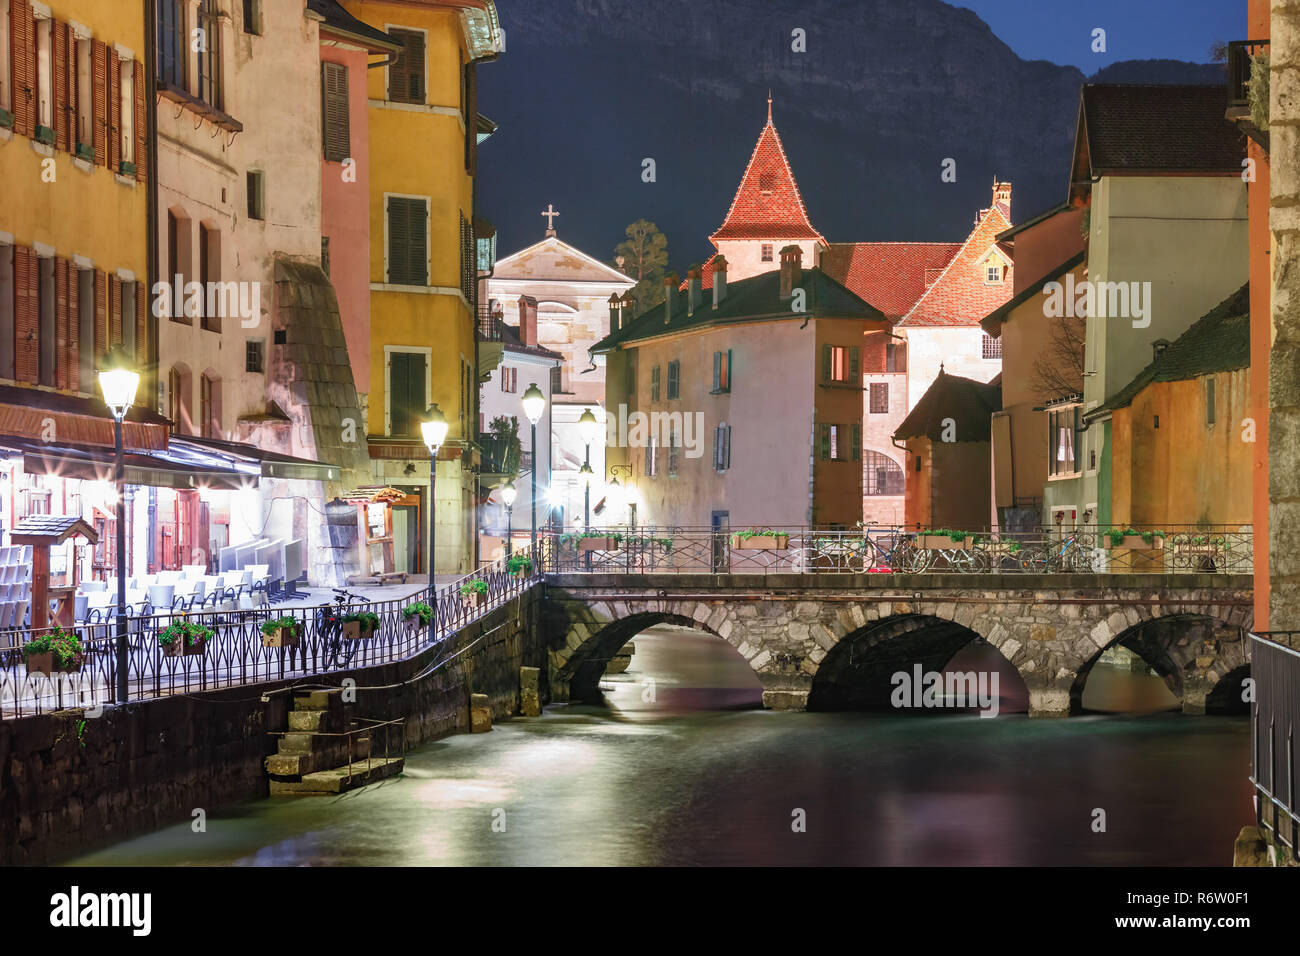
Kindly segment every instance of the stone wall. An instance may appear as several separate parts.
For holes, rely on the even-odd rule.
[[[290,682],[276,682],[184,697],[179,696],[106,709],[101,717],[88,719],[78,710],[0,722],[0,865],[47,864],[190,817],[197,807],[209,813],[237,802],[265,797],[269,793],[262,760],[277,748],[268,732],[287,729]],[[520,713],[520,666],[547,667],[539,619],[541,587],[536,587],[464,629],[447,644],[409,661],[328,675],[319,683],[336,687],[343,676],[355,679],[359,688],[352,715],[381,719],[405,717],[407,746],[470,730],[469,694],[487,694],[495,717]],[[408,680],[437,659],[447,665],[403,687],[366,691]]]

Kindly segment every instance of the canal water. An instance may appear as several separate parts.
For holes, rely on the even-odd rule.
[[[606,680],[608,707],[555,705],[539,718],[498,723],[490,734],[454,736],[410,752],[403,777],[342,796],[267,799],[209,813],[202,834],[183,823],[71,861],[73,865],[603,865],[704,864],[1067,865],[1230,866],[1234,837],[1252,818],[1249,783],[1249,726],[1243,718],[1183,717],[1156,676],[1097,666],[1084,701],[1092,711],[1126,710],[1051,721],[1005,712],[990,720],[963,713],[778,713],[759,710],[760,690],[749,668],[727,644],[707,635],[665,627],[639,635],[629,672]]]

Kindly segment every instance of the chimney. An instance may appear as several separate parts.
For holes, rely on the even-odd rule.
[[[726,296],[727,288],[727,262],[724,256],[720,254],[715,257],[712,265],[713,273],[713,308],[716,309]]]
[[[537,301],[533,296],[521,295],[518,301],[519,317],[518,332],[521,344],[526,347],[536,347],[538,343],[537,336]]]
[[[665,303],[664,308],[664,325],[669,324],[671,320],[673,299],[679,284],[679,278],[677,274],[671,272],[665,275],[664,280]]]
[[[791,298],[793,289],[799,286],[802,281],[802,252],[800,246],[791,244],[783,248],[780,254],[780,295],[782,299]]]
[[[701,305],[702,269],[697,263],[688,269],[687,278],[688,300],[688,316],[693,314]]]
[[[995,179],[993,190],[993,205],[1002,204],[1005,208],[1005,212],[1008,219],[1010,218],[1010,209],[1012,188],[1012,184],[1008,182],[999,182]]]
[[[1158,360],[1172,343],[1167,339],[1161,338],[1152,342],[1153,354],[1153,361]]]
[[[612,293],[608,300],[609,316],[609,330],[611,333],[619,331],[621,326],[621,301],[617,293]]]

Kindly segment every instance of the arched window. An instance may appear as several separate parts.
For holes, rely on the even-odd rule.
[[[904,472],[898,464],[886,455],[867,449],[864,467],[864,487],[866,495],[881,496],[900,495],[904,494]]]

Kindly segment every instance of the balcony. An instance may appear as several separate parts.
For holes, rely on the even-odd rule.
[[[478,379],[480,384],[488,382],[493,371],[501,364],[504,354],[504,323],[500,314],[493,315],[486,306],[480,306],[476,319],[476,335],[478,342]]]
[[[1260,40],[1234,41],[1228,44],[1226,69],[1227,103],[1226,118],[1237,123],[1242,130],[1267,151],[1269,145],[1268,122],[1268,76],[1267,71],[1270,40]],[[1253,73],[1261,77],[1263,82],[1262,101],[1254,111],[1251,106],[1251,82]],[[1260,66],[1263,72],[1258,71],[1255,65],[1258,58],[1263,58]]]

